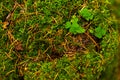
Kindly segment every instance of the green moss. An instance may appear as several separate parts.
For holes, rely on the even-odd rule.
[[[82,0],[71,0],[73,1],[65,0],[55,0],[49,1],[51,0],[40,1],[32,0],[34,1],[28,0],[23,2],[18,0],[17,6],[10,18],[6,20],[7,15],[10,15],[14,5],[17,2],[8,1],[2,1],[0,4],[0,24],[0,39],[0,77],[4,80],[19,80],[20,78],[24,78],[24,80],[74,80],[97,80],[105,78],[102,74],[108,75],[104,73],[112,62],[114,62],[117,51],[118,43],[119,45],[118,38],[117,23],[112,20],[113,16],[111,15],[108,2],[89,0],[85,2]],[[4,22],[8,21],[9,23],[6,29],[4,28],[6,24]],[[109,68],[112,69],[112,67]]]

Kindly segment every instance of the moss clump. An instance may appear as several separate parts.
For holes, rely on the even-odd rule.
[[[109,6],[108,8],[109,3],[102,0],[100,1],[90,0],[86,1],[78,0],[71,1],[67,0],[58,0],[48,1],[50,0],[42,1],[29,0],[25,1],[18,1],[13,2],[10,0],[6,1],[2,1],[0,4],[1,15],[0,18],[0,32],[0,72],[0,77],[6,80],[14,80],[18,79],[29,80],[27,79],[34,80],[42,80],[46,79],[53,80],[73,80],[71,79],[79,80],[77,79],[86,80],[96,80],[101,78],[102,72],[106,70],[107,66],[113,61],[117,51],[118,41],[118,33],[116,29],[116,24],[111,16]],[[70,23],[68,24],[66,29],[66,23]]]

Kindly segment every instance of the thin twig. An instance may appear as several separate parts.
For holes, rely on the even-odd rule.
[[[85,34],[88,36],[97,47],[99,49],[101,48],[99,46],[94,39],[86,32]]]

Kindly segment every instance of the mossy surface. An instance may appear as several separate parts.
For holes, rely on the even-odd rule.
[[[73,1],[65,0],[47,0],[43,1],[35,0],[26,0],[21,1],[18,0],[14,2],[10,0],[0,2],[0,60],[0,77],[4,80],[61,80],[98,80],[103,79],[102,74],[115,59],[117,52],[117,48],[119,43],[118,38],[117,24],[115,21],[114,14],[113,16],[109,7],[111,2],[106,1],[102,0],[98,1],[94,0],[89,0],[85,1],[81,0],[71,0]]]

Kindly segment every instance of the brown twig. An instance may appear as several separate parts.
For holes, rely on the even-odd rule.
[[[10,19],[12,16],[14,12],[17,7],[17,3],[15,3],[15,5],[13,7],[12,12],[11,10],[5,19],[4,23],[3,21],[3,27],[2,25],[3,29],[7,29],[7,28],[10,24]]]
[[[84,33],[88,36],[98,49],[100,49],[100,48],[96,41],[90,36],[88,32]]]

